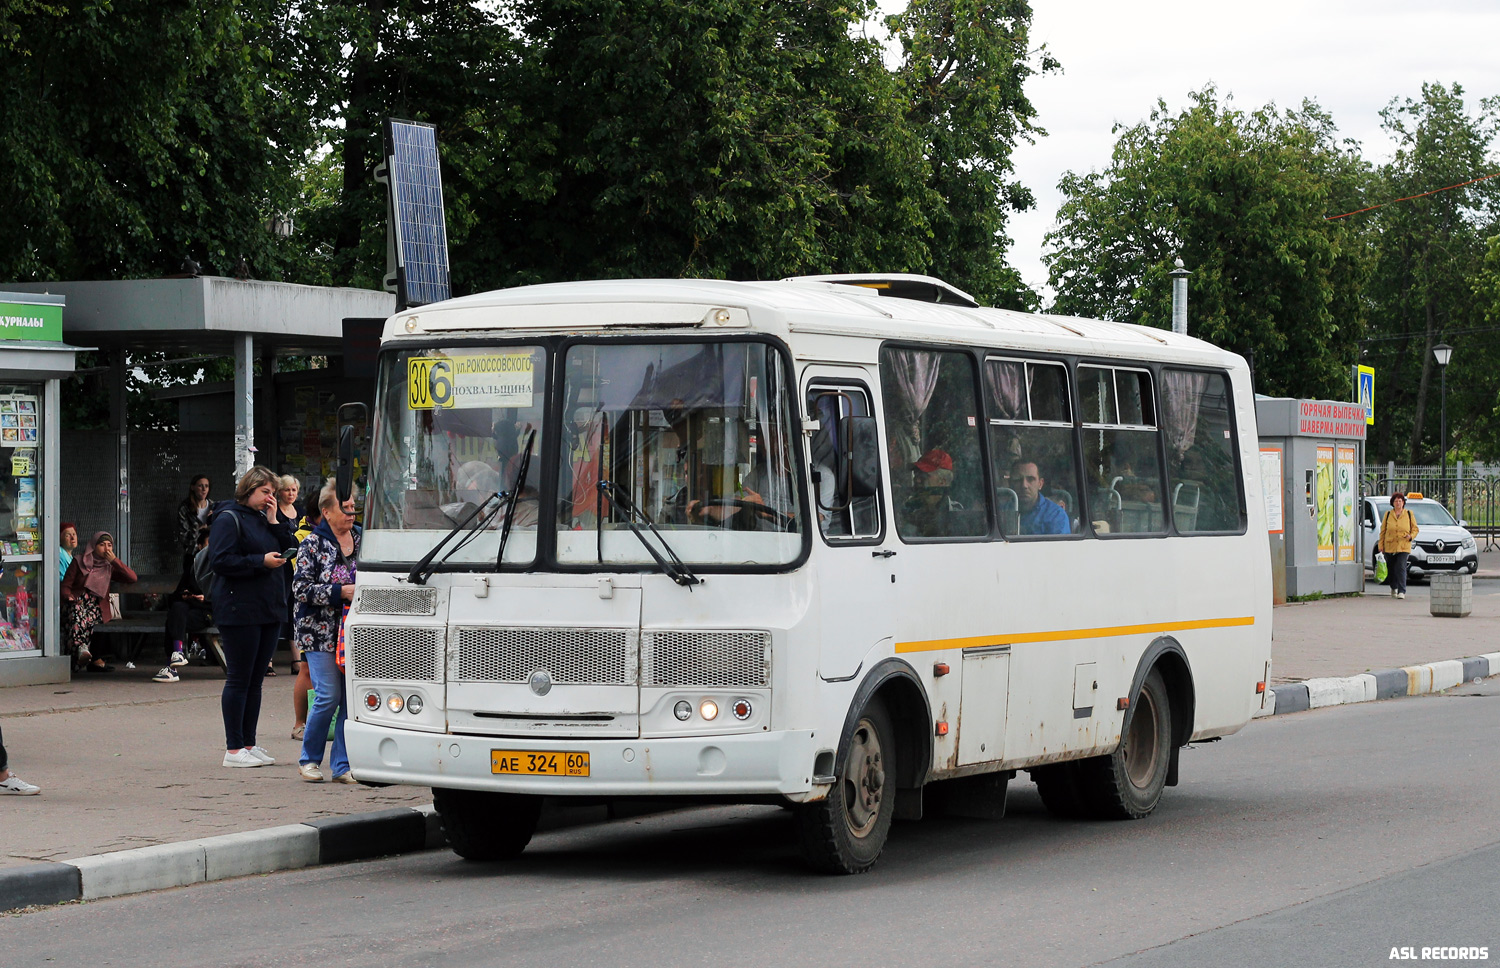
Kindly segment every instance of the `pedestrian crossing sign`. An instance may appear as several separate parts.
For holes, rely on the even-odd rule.
[[[1357,369],[1357,401],[1364,410],[1366,425],[1374,425],[1374,367],[1359,365]]]

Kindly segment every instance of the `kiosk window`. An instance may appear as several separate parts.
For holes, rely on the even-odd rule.
[[[905,539],[985,537],[988,533],[976,398],[971,358],[964,353],[888,347],[881,354],[881,373],[887,430],[890,443],[888,455],[898,535]]]

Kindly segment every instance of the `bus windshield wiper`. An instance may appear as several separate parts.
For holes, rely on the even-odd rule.
[[[607,495],[615,505],[625,512],[625,524],[635,535],[664,573],[680,586],[690,587],[703,582],[678,556],[647,515],[632,504],[623,488],[611,481],[601,480],[597,486],[601,496]],[[645,525],[660,543],[665,555],[658,551],[636,524],[636,519]],[[596,519],[596,529],[602,533],[602,516]]]
[[[470,531],[436,564],[441,564],[472,540],[495,516],[505,504],[506,493],[494,492],[450,530],[413,568],[406,580],[411,584],[424,585],[436,567],[433,561],[445,545],[466,526],[470,526]],[[495,507],[481,517],[481,513],[493,503]],[[471,525],[476,518],[480,519]]]
[[[515,484],[506,503],[506,513],[499,542],[494,571],[499,572],[503,559],[503,554],[511,532],[514,518],[515,508],[526,481],[536,433],[534,429],[528,435],[525,452],[519,465]]]

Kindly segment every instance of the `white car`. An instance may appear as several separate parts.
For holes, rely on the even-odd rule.
[[[1478,570],[1477,544],[1472,534],[1463,526],[1465,522],[1455,520],[1440,502],[1412,494],[1407,500],[1407,508],[1412,511],[1419,530],[1408,563],[1408,577],[1422,577],[1438,571],[1452,572],[1462,570],[1472,574]],[[1368,554],[1367,566],[1373,571],[1375,551],[1380,523],[1390,507],[1390,497],[1378,496],[1363,499],[1363,523]]]

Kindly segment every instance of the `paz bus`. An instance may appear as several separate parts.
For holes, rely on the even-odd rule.
[[[1112,322],[982,308],[960,290],[927,276],[880,275],[757,282],[630,280],[541,285],[469,296],[399,312],[387,321],[381,344],[358,586],[346,623],[349,759],[362,782],[429,786],[451,846],[466,859],[516,856],[531,840],[543,798],[649,798],[780,804],[794,811],[804,856],[819,871],[859,873],[876,863],[893,821],[939,811],[1001,817],[1009,779],[1026,769],[1050,812],[1069,817],[1143,818],[1178,779],[1179,749],[1240,730],[1263,702],[1270,661],[1270,573],[1250,377],[1244,359],[1186,335]]]

